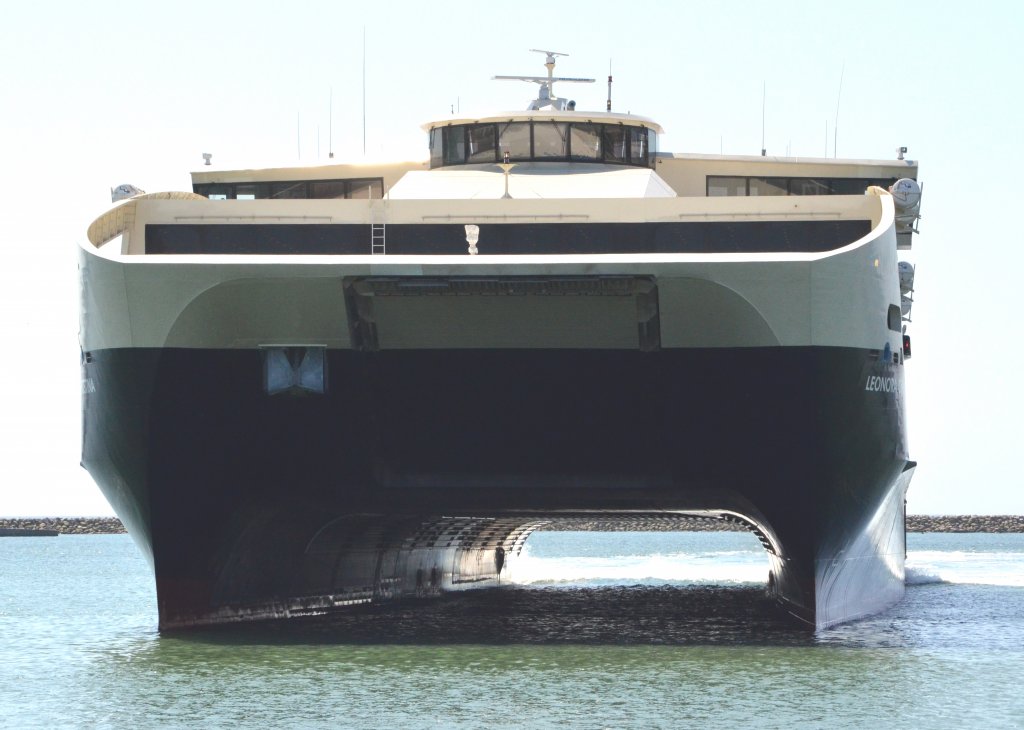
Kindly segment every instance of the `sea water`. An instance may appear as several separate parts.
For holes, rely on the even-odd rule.
[[[795,627],[763,595],[768,562],[757,540],[745,533],[541,533],[533,534],[517,562],[509,561],[509,587],[420,602],[364,607],[327,619],[168,635],[159,635],[153,581],[148,566],[127,536],[63,536],[55,538],[0,538],[0,727],[352,727],[357,728],[534,727],[1024,727],[1024,535],[912,534],[908,537],[908,589],[904,601],[886,613],[815,634]]]

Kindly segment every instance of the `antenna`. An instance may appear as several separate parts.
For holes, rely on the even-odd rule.
[[[608,89],[607,103],[606,110],[611,113],[612,107],[612,100],[611,102],[612,94],[612,84],[613,80],[612,73],[612,62],[610,58],[609,61]]]
[[[838,94],[833,135],[834,137],[834,151],[833,158],[837,157],[838,122],[842,87],[845,70],[845,60],[842,66],[841,75]],[[827,142],[826,144],[826,158],[827,156]]]
[[[300,112],[297,112],[297,151],[298,159],[301,159],[301,116]]]
[[[329,98],[329,158],[334,159],[333,146],[333,87],[330,87]]]
[[[762,110],[762,141],[761,156],[766,157],[765,136],[765,121],[766,99],[766,81],[763,81]]]
[[[366,29],[364,24],[363,29],[363,42],[362,65],[362,103],[363,147],[363,154],[365,157],[366,151]]]

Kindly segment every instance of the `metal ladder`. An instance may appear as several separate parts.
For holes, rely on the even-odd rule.
[[[386,237],[385,224],[383,223],[371,223],[371,252],[374,256],[378,254],[382,255],[386,254]]]

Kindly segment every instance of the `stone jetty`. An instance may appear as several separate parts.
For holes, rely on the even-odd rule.
[[[560,518],[540,529],[555,531],[740,531],[746,529],[735,523],[712,518],[658,517],[616,518],[615,519],[585,518]],[[947,516],[907,515],[907,532],[988,533],[1024,533],[1024,516],[1014,515],[969,515]]]
[[[0,518],[0,536],[13,534],[24,535],[97,534],[118,534],[126,532],[123,525],[117,517],[86,518],[80,517],[67,518],[63,517],[57,518]]]
[[[577,517],[555,519],[541,530],[553,531],[743,531],[743,526],[711,518],[694,518],[667,516],[638,516],[609,519]],[[25,535],[92,534],[117,534],[126,532],[118,518],[51,517],[47,518],[0,518],[0,536]],[[970,515],[948,516],[909,515],[907,519],[908,532],[1024,533],[1024,515]]]
[[[1024,533],[1024,516],[1018,515],[987,515],[936,516],[910,515],[906,518],[908,531],[915,532],[953,532],[1004,533]]]

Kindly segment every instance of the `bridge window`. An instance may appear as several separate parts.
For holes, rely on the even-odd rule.
[[[491,124],[485,125],[474,125],[467,128],[468,145],[468,151],[467,162],[474,163],[493,162],[497,161],[497,143],[496,126]]]
[[[604,148],[606,161],[622,163],[628,163],[630,159],[631,145],[629,128],[622,126],[613,126],[609,125],[604,127]]]
[[[443,165],[443,151],[444,147],[442,137],[444,133],[444,128],[433,128],[430,132],[429,140],[430,152],[430,168],[438,167]]]
[[[630,127],[630,160],[632,164],[644,165],[648,165],[650,148],[649,144],[656,136],[653,130],[635,127]]]
[[[465,138],[465,125],[454,126],[446,127],[444,131],[444,151],[443,156],[446,165],[451,164],[464,164],[466,159]]]
[[[534,155],[535,159],[554,158],[564,159],[568,157],[568,124],[560,123],[534,123],[533,140]]]
[[[509,122],[499,126],[499,156],[503,157],[504,152],[508,151],[510,161],[522,161],[532,159],[532,148],[531,125],[527,122]]]
[[[597,161],[602,158],[602,151],[600,126],[592,124],[572,124],[570,138],[571,160]]]
[[[656,150],[656,132],[646,127],[621,124],[604,124],[592,122],[558,122],[552,121],[516,121],[446,126],[433,128],[429,134],[431,167],[466,164],[483,164],[501,161],[507,151],[510,161],[518,162],[533,160],[591,162],[651,166]]]

